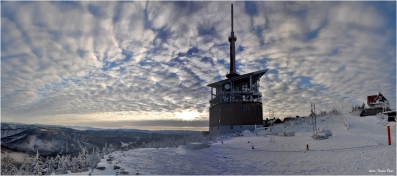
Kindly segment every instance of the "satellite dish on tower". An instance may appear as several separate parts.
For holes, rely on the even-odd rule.
[[[229,84],[225,84],[224,87],[226,89],[230,89],[230,85]]]

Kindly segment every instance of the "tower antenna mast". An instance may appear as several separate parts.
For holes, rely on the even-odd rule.
[[[236,71],[235,51],[235,42],[237,41],[237,37],[234,35],[233,26],[233,4],[231,4],[231,34],[228,38],[229,44],[230,42],[230,68],[229,73],[225,76],[229,79],[239,75]]]

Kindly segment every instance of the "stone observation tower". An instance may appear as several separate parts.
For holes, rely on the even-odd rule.
[[[227,79],[206,85],[211,87],[211,96],[209,113],[209,131],[210,135],[214,135],[227,133],[238,132],[246,130],[255,130],[255,125],[258,127],[263,127],[262,100],[261,101],[262,95],[259,91],[259,80],[269,69],[262,70],[241,75],[236,72],[235,45],[237,38],[234,34],[233,27],[233,3],[231,6],[231,34],[228,38],[230,45],[230,72],[226,74]]]

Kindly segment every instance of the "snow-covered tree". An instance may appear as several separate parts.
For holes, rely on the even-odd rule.
[[[85,164],[83,159],[83,155],[84,154],[80,153],[76,156],[76,160],[73,164],[77,162],[77,171],[75,172],[82,172],[84,167],[84,163]]]
[[[72,173],[81,172],[79,164],[79,161],[77,156],[73,157],[71,159],[71,167],[69,169]]]
[[[27,163],[26,158],[22,163],[18,170],[18,175],[29,175],[31,174],[31,170],[30,165]]]
[[[79,153],[80,157],[80,165],[81,169],[83,172],[88,171],[88,169],[91,165],[91,163],[90,154],[89,154],[87,149],[84,146],[80,155]]]
[[[147,146],[148,145],[144,142],[141,143],[141,148],[146,148]]]
[[[53,162],[52,164],[53,160],[53,159],[49,157],[47,157],[45,162],[44,165],[45,175],[51,175],[54,171]]]
[[[102,150],[102,156],[107,155],[108,154],[108,150],[107,143],[105,143],[105,145]]]
[[[38,149],[37,152],[36,156],[33,161],[31,165],[32,169],[32,174],[35,175],[43,175],[44,172],[43,167],[43,163],[40,158],[40,156],[38,152]]]
[[[96,150],[94,147],[90,158],[90,165],[91,169],[94,169],[97,165],[97,163],[99,163],[101,159],[100,153],[98,147]]]
[[[66,161],[64,156],[60,157],[59,157],[57,164],[57,167],[55,171],[56,174],[66,174],[68,169],[67,162],[68,161]]]
[[[54,159],[53,157],[51,164],[52,162],[52,166],[55,172],[56,168],[57,169],[60,158],[60,157],[58,154]]]
[[[71,169],[72,167],[72,160],[70,155],[66,155],[65,157],[64,155],[64,160],[66,164],[67,171]]]
[[[113,145],[111,144],[109,144],[108,153],[111,153],[115,151],[115,149]]]

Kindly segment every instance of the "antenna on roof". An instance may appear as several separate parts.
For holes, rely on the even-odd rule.
[[[235,42],[237,41],[237,37],[234,35],[233,26],[233,4],[231,4],[231,34],[228,39],[228,40],[230,44],[230,70],[228,74],[225,76],[228,78],[232,78],[239,75],[236,71],[235,54]]]
[[[231,32],[235,32],[233,30],[233,4],[231,4]]]

